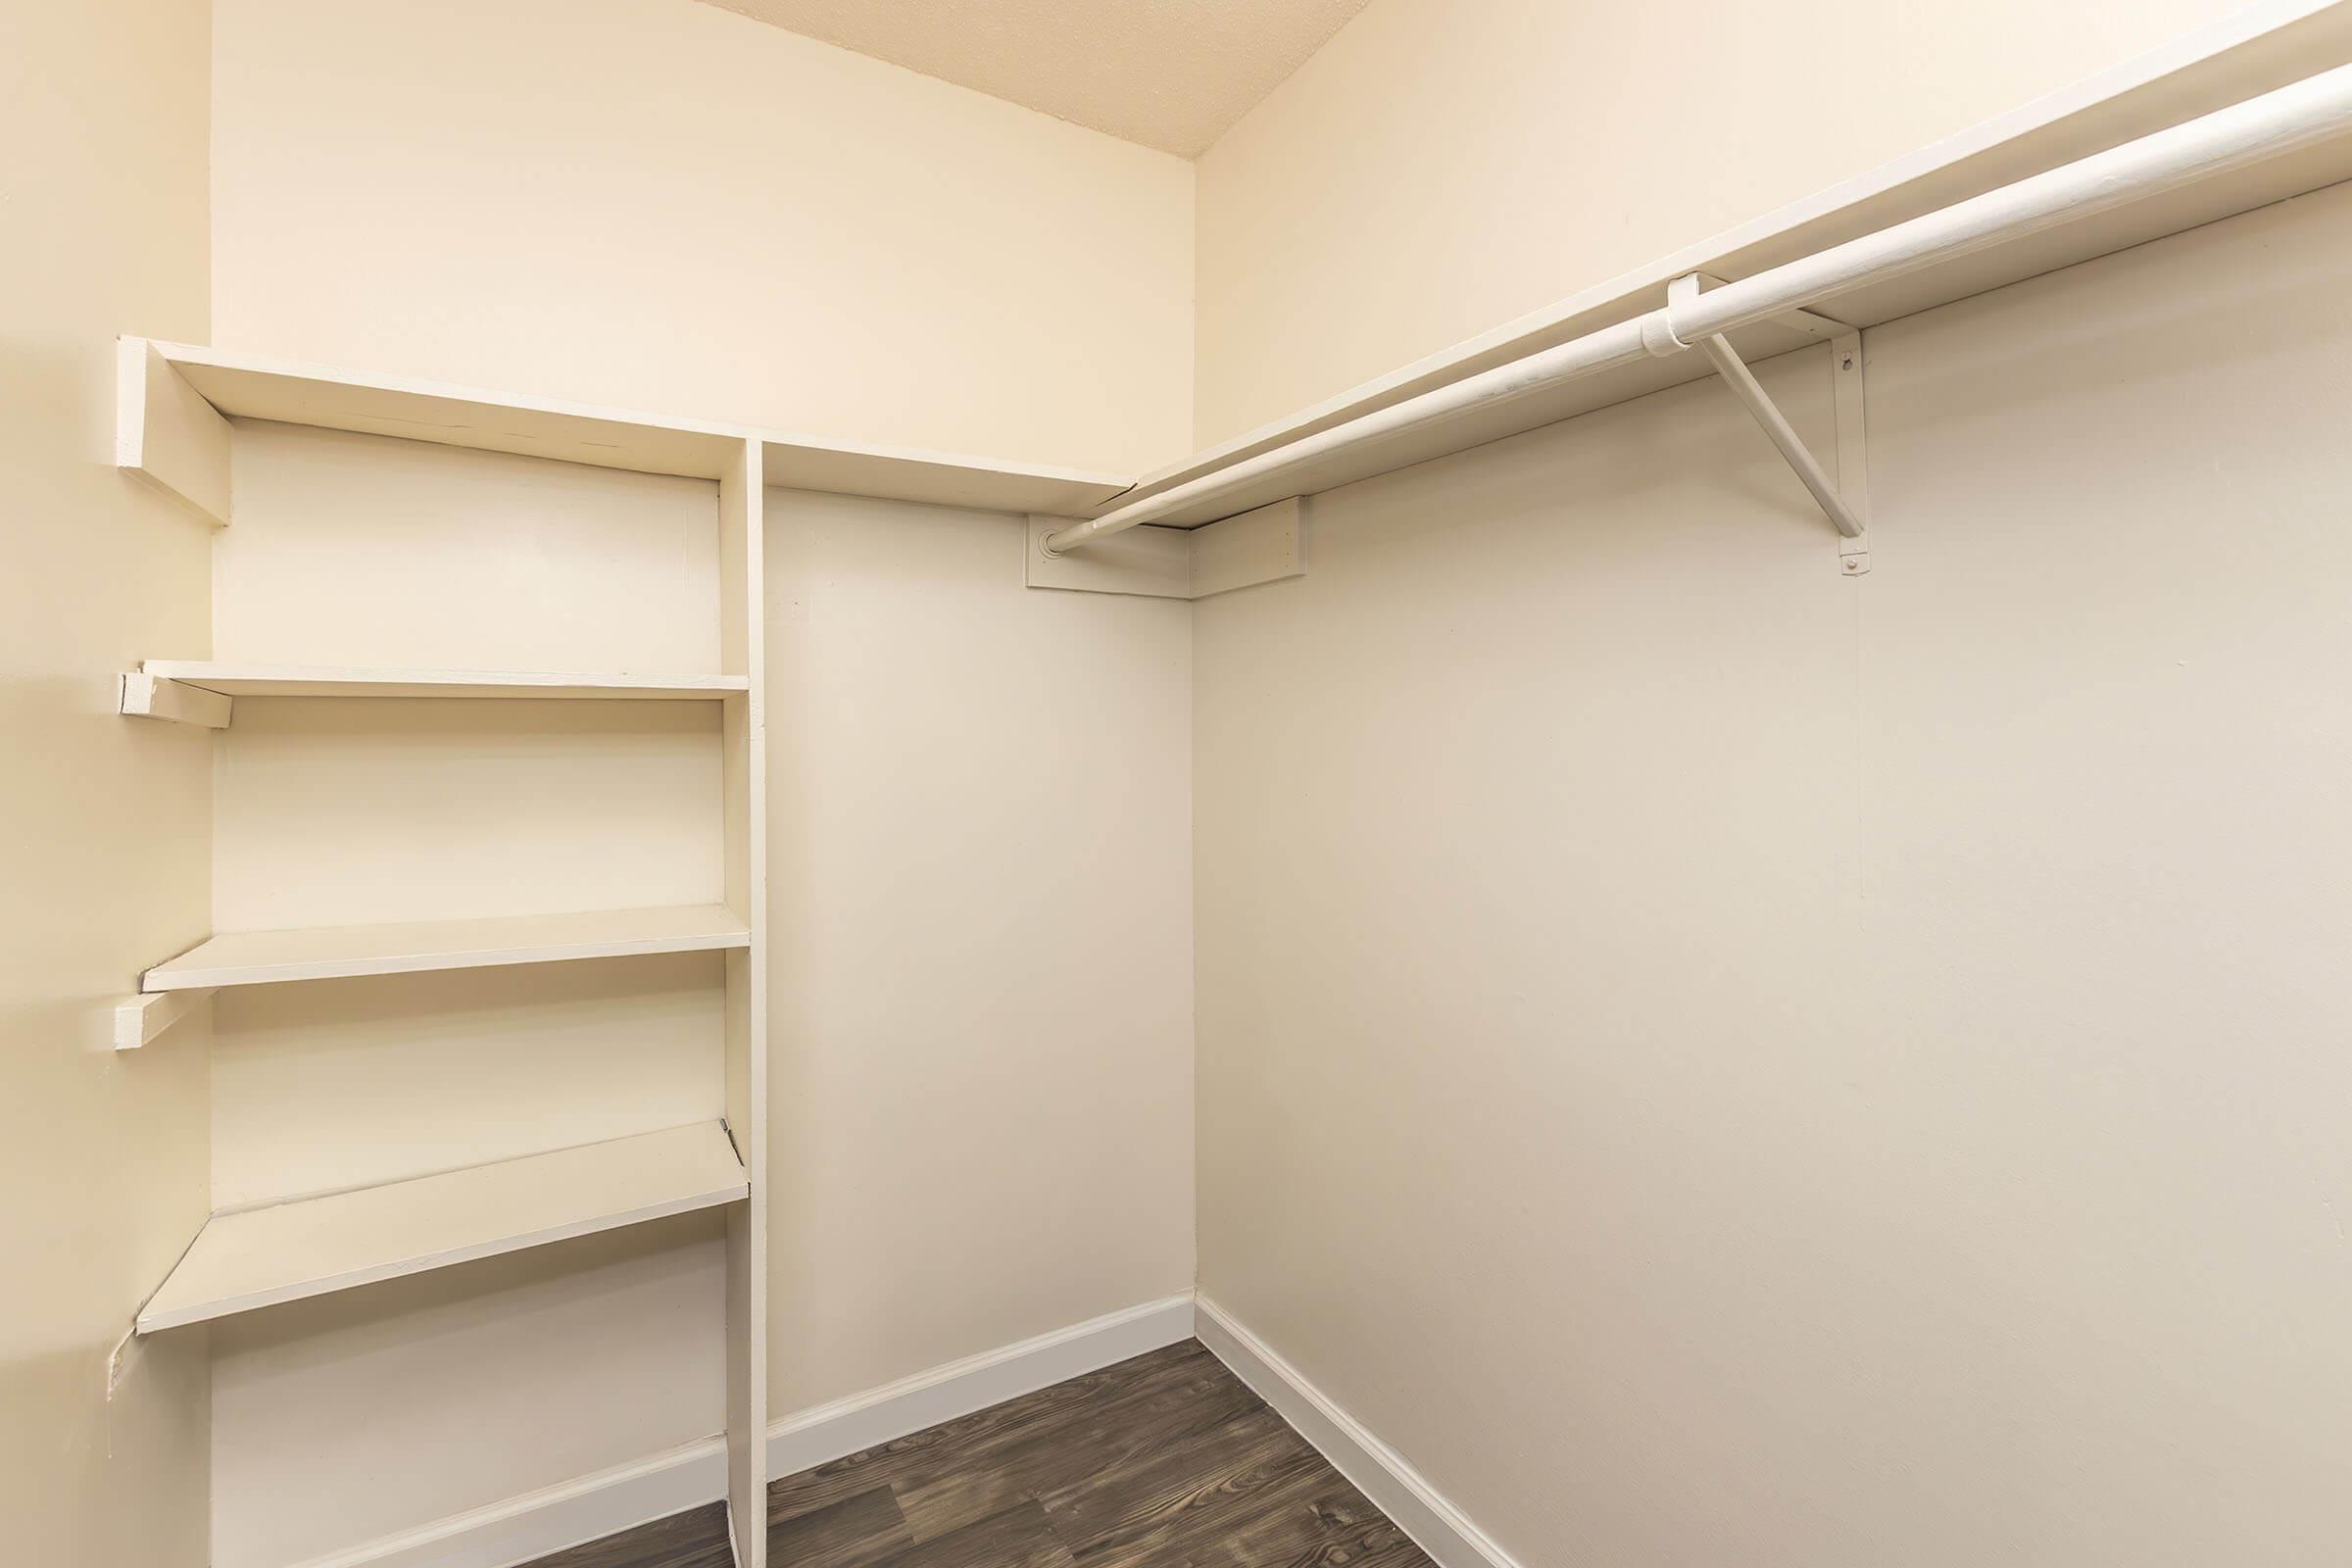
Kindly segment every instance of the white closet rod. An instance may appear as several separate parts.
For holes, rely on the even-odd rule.
[[[1043,548],[1056,555],[1303,466],[1353,446],[1432,424],[1588,374],[1694,347],[1706,339],[1823,302],[1835,296],[2352,131],[2352,66],[2342,66],[2235,105],[1718,288],[1314,433],[1047,536]]]

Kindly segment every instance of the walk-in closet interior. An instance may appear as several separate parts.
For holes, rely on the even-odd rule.
[[[43,1568],[2331,1568],[2352,1551],[2352,0],[1802,0],[1782,8],[1592,0],[0,0],[0,399],[7,553],[0,1076],[0,1561]]]

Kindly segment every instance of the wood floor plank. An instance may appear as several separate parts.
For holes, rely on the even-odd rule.
[[[886,1481],[902,1493],[957,1473],[993,1469],[1004,1455],[1082,1433],[1111,1412],[1193,1387],[1205,1387],[1230,1374],[1196,1341],[1188,1341],[842,1458],[770,1485],[769,1517],[774,1522]]]
[[[733,1552],[728,1537],[724,1503],[711,1503],[535,1560],[528,1568],[732,1568]]]
[[[873,1559],[867,1568],[1075,1568],[1074,1560],[1040,1504],[1032,1500],[987,1516],[885,1557]]]
[[[990,1450],[984,1463],[924,1467],[894,1483],[909,1528],[919,1540],[940,1534],[1021,1498],[1066,1490],[1094,1476],[1122,1473],[1156,1453],[1179,1450],[1199,1456],[1204,1442],[1227,1422],[1263,1407],[1250,1391],[1219,1366],[1200,1377],[1142,1393]]]
[[[1246,1516],[1250,1498],[1300,1469],[1320,1464],[1320,1458],[1276,1414],[1260,1405],[1219,1426],[1196,1442],[1180,1444],[1130,1464],[1094,1473],[1040,1496],[1050,1518],[1083,1562],[1116,1561],[1167,1543],[1192,1541]]]
[[[890,1487],[879,1485],[769,1526],[769,1556],[773,1562],[793,1568],[858,1568],[887,1559],[891,1553],[915,1544]]]
[[[776,1568],[1435,1568],[1426,1555],[1198,1342],[1186,1342],[783,1479],[769,1488],[769,1541]],[[713,1504],[544,1559],[528,1568],[731,1568],[722,1507]]]
[[[1314,1463],[1301,1464],[1250,1495],[1246,1506],[1211,1529],[1181,1533],[1103,1560],[1095,1568],[1434,1568],[1427,1556],[1356,1490],[1317,1455]]]

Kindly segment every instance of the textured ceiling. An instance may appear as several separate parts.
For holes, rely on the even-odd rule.
[[[1190,158],[1204,150],[1368,3],[1364,0],[708,0],[723,8],[1153,148]]]

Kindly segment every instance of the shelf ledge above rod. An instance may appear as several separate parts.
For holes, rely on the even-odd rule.
[[[2280,88],[1708,291],[1682,313],[1665,307],[1267,450],[1048,536],[1041,545],[1053,556],[1259,485],[1288,479],[1338,452],[1425,427],[1570,380],[1644,361],[1652,352],[1643,339],[1663,327],[1674,342],[1690,346],[1889,279],[2352,132],[2352,66],[2340,66]]]

